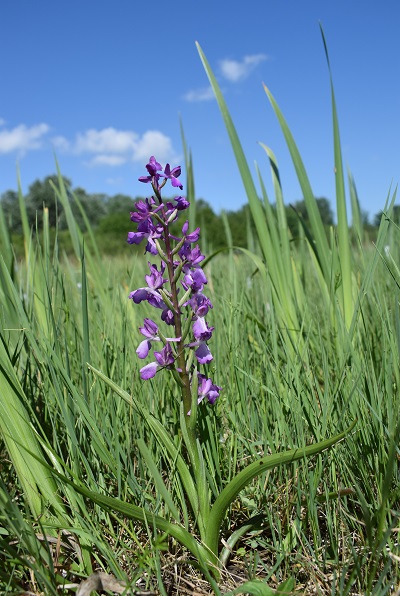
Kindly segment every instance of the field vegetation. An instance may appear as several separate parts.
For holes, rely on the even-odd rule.
[[[205,486],[195,486],[213,504],[232,479],[251,462],[296,449],[296,455],[252,478],[235,497],[222,521],[218,547],[220,561],[217,571],[203,561],[196,519],[192,516],[181,460],[187,450],[181,418],[181,406],[172,375],[164,374],[145,382],[140,379],[136,350],[141,339],[137,329],[151,309],[146,303],[135,306],[128,299],[129,292],[141,286],[148,264],[141,248],[130,246],[113,256],[100,248],[98,233],[59,172],[50,187],[65,220],[65,231],[58,230],[52,209],[37,207],[37,225],[31,226],[21,191],[18,196],[20,235],[11,236],[4,210],[0,210],[0,454],[0,592],[6,594],[88,594],[94,589],[127,594],[285,594],[392,594],[399,591],[400,460],[400,305],[400,232],[394,213],[395,190],[383,198],[382,215],[373,240],[364,223],[351,173],[346,177],[352,213],[346,208],[345,182],[333,88],[332,102],[336,176],[337,225],[325,226],[296,144],[272,94],[265,90],[287,141],[303,193],[306,217],[297,216],[295,227],[289,226],[275,154],[266,146],[275,197],[270,201],[260,170],[253,180],[224,99],[200,47],[199,53],[214,89],[235,153],[248,201],[244,241],[234,246],[230,219],[221,214],[218,246],[209,230],[200,238],[208,294],[214,306],[208,317],[215,330],[210,344],[214,358],[211,366],[214,382],[224,389],[213,407],[201,403],[197,412],[197,433],[204,470]],[[190,228],[200,225],[201,203],[196,211],[193,162],[184,139]],[[342,438],[331,447],[306,458],[304,448],[342,434]],[[125,244],[123,229],[114,242]],[[59,240],[67,237],[67,252]]]

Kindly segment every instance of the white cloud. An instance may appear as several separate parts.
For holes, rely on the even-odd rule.
[[[79,153],[85,152],[96,153],[125,153],[134,150],[138,135],[132,131],[120,131],[110,127],[101,130],[91,129],[77,135],[75,146],[75,151]]]
[[[111,166],[117,166],[122,165],[127,162],[127,158],[123,156],[119,155],[105,154],[100,154],[91,159],[88,163],[92,166],[104,165]]]
[[[75,139],[71,140],[61,135],[53,137],[51,141],[55,149],[78,155],[87,155],[86,165],[93,166],[102,166],[117,167],[129,162],[146,162],[152,154],[162,163],[173,163],[179,158],[173,147],[172,139],[159,130],[148,130],[141,135],[131,130],[119,130],[112,127],[100,129],[92,128],[80,133],[76,134]],[[39,149],[43,144],[44,138],[50,130],[49,125],[42,123],[31,127],[21,124],[11,129],[4,128],[5,121],[0,117],[0,155],[17,151],[22,155],[29,150]]]
[[[151,155],[155,155],[158,161],[162,162],[173,161],[178,158],[173,148],[171,139],[158,130],[149,130],[142,135],[142,137],[137,140],[132,157],[134,161],[143,162],[143,160],[147,160]]]
[[[231,82],[237,82],[244,79],[254,70],[257,65],[268,58],[265,54],[258,54],[254,55],[247,55],[240,61],[227,59],[221,60],[219,64],[222,76]]]
[[[71,142],[64,137],[55,137],[53,141],[54,145],[63,150],[68,150],[76,154],[92,154],[92,158],[85,163],[90,166],[119,166],[130,161],[139,162],[147,161],[151,155],[155,155],[161,163],[176,161],[177,157],[170,138],[160,131],[156,130],[148,130],[142,135],[130,130],[118,130],[112,127],[101,129],[89,129],[76,135],[75,140]]]
[[[25,124],[21,124],[11,129],[0,130],[0,153],[8,153],[18,151],[23,154],[30,150],[39,149],[42,145],[43,137],[49,132],[50,128],[45,122],[28,128]]]
[[[184,100],[191,102],[198,102],[209,101],[215,99],[214,91],[210,85],[209,87],[192,90],[188,91],[184,96]]]

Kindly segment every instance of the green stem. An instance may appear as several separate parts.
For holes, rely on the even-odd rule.
[[[174,269],[173,259],[174,253],[169,236],[169,223],[164,221],[164,239],[167,268],[170,286],[171,300],[173,308],[175,332],[175,337],[180,339],[177,343],[176,369],[181,381],[180,385],[183,407],[183,413],[181,417],[181,426],[183,436],[189,456],[189,460],[192,468],[198,496],[198,511],[195,512],[201,537],[205,538],[206,527],[210,509],[209,504],[209,497],[205,475],[204,463],[196,435],[197,401],[197,378],[194,372],[193,386],[191,386],[185,352],[184,336],[177,287],[178,278]]]
[[[184,412],[186,416],[190,410],[192,400],[189,374],[186,368],[186,362],[184,346],[184,342],[182,338],[182,323],[178,297],[177,286],[173,264],[173,256],[169,233],[169,225],[164,222],[164,238],[167,260],[167,266],[171,295],[171,300],[173,308],[175,333],[176,337],[181,339],[177,343],[177,357],[176,361],[178,366],[180,376],[182,383],[181,390],[184,407]],[[193,438],[195,439],[195,434]]]

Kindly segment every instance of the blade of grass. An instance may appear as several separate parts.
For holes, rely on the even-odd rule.
[[[350,328],[354,310],[353,299],[352,268],[350,252],[350,243],[344,183],[344,176],[337,111],[330,63],[325,36],[321,24],[320,29],[323,41],[330,79],[332,110],[334,142],[335,177],[336,189],[336,196],[338,243],[340,266],[340,271],[342,280],[341,287],[343,315],[347,329]]]
[[[150,451],[147,447],[142,439],[140,439],[136,442],[145,461],[155,485],[158,494],[164,501],[170,512],[174,516],[175,521],[179,523],[180,518],[180,514],[173,501],[173,499],[164,482]]]
[[[275,113],[283,133],[293,162],[303,195],[310,221],[310,225],[315,243],[314,250],[317,252],[319,261],[326,280],[330,280],[330,250],[320,213],[302,160],[298,149],[291,132],[281,111],[276,101],[268,88],[264,84],[264,89]]]

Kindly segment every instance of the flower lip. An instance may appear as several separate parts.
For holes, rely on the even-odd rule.
[[[220,386],[213,384],[211,379],[207,378],[204,374],[197,373],[198,379],[198,402],[199,404],[206,396],[208,400],[212,405],[214,405],[222,389]]]
[[[158,366],[156,362],[152,362],[144,366],[140,371],[140,375],[143,381],[144,380],[149,380],[149,379],[154,377],[157,371]]]

